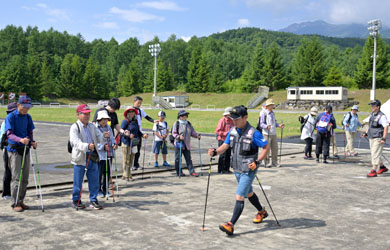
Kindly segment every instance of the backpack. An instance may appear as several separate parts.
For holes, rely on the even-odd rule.
[[[342,127],[344,127],[343,121],[344,122],[346,116],[349,114],[349,117],[346,124],[350,124],[350,123],[352,116],[352,112],[348,112],[346,115],[345,113],[341,123]],[[357,116],[358,118],[358,114],[356,114]]]
[[[309,118],[309,114],[306,119],[304,117],[300,116],[299,115],[298,120],[301,124],[300,130],[302,134],[303,129],[307,122]]]
[[[71,155],[73,147],[71,144],[70,139],[69,137],[67,146],[68,150],[68,154],[69,152]],[[76,124],[78,129],[78,133],[80,133],[80,128],[77,122],[74,124]]]
[[[8,146],[8,142],[7,133],[6,132],[4,133],[3,134],[1,138],[0,147],[0,149],[3,149]]]
[[[170,143],[174,145],[175,138],[172,134],[173,129],[173,125],[170,132],[169,139]],[[177,133],[179,129],[179,123],[180,122],[176,121],[176,129]],[[192,126],[190,122],[188,121],[187,121],[189,126]]]
[[[262,133],[261,120],[261,113],[260,113],[257,124],[256,129],[257,130],[261,133]],[[265,121],[267,118],[267,114],[265,111]],[[260,111],[263,112],[263,111],[264,110]]]
[[[318,122],[316,128],[317,126],[317,131],[321,133],[327,133],[330,129],[332,125],[330,122],[331,118],[331,114],[323,113],[323,114]]]

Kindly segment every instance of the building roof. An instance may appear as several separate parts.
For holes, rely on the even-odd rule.
[[[341,86],[323,87],[324,86],[313,87],[309,86],[305,87],[303,86],[299,87],[301,86],[297,86],[295,87],[290,87],[286,88],[286,90],[291,89],[305,88],[308,89],[319,89],[317,88],[326,89],[342,88],[346,88]]]

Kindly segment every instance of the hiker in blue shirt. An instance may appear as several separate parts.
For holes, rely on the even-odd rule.
[[[316,138],[316,162],[319,162],[319,157],[322,152],[323,154],[323,163],[328,163],[327,158],[329,157],[329,153],[330,141],[332,133],[333,130],[336,129],[336,122],[334,117],[332,114],[332,106],[328,105],[326,108],[326,111],[319,115],[318,116],[316,120],[317,137]]]
[[[346,153],[350,155],[351,156],[357,156],[358,154],[355,150],[353,145],[355,136],[357,131],[357,128],[362,126],[358,119],[358,115],[357,113],[359,108],[358,105],[354,105],[351,109],[351,112],[347,113],[344,118],[343,123],[343,128],[344,126],[347,142],[346,149]]]

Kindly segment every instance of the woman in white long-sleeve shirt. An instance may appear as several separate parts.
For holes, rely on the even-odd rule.
[[[304,159],[313,159],[312,154],[312,145],[314,138],[314,133],[316,117],[318,113],[318,111],[317,107],[312,107],[310,111],[310,113],[303,117],[302,129],[301,134],[301,140],[304,140],[306,144],[305,149],[305,154]]]

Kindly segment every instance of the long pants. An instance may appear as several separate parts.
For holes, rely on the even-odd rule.
[[[345,131],[346,138],[347,142],[346,147],[346,152],[350,153],[354,153],[355,151],[354,147],[353,143],[354,145],[354,141],[356,133],[356,132]]]
[[[332,148],[333,155],[338,155],[338,152],[336,139],[336,135],[332,135],[334,136],[331,136]]]
[[[229,146],[229,149],[219,156],[218,163],[218,173],[225,173],[229,171],[230,167],[230,166],[231,148]],[[218,143],[218,147],[222,145],[225,142],[221,140],[219,140]]]
[[[12,195],[11,203],[14,204],[18,204],[24,200],[27,189],[30,167],[30,151],[27,155],[27,151],[25,156],[22,176],[18,199],[17,203],[15,202],[16,200],[17,193],[19,184],[19,180],[22,164],[22,158],[24,157],[16,152],[8,152],[8,163],[12,173],[11,190],[11,197]]]
[[[372,165],[376,166],[381,165],[383,165],[382,157],[382,153],[384,145],[385,144],[381,144],[381,138],[372,138],[374,139],[369,139],[371,155]]]
[[[184,156],[190,175],[193,173],[194,173],[194,169],[191,157],[191,151],[184,148],[183,147],[181,151]],[[179,163],[181,155],[180,154],[180,149],[176,147],[175,148],[175,167],[177,175],[179,175]],[[182,165],[183,161],[181,161],[181,165]],[[181,171],[183,169],[181,166]]]
[[[305,152],[305,156],[311,156],[312,154],[312,148],[313,138],[309,137],[305,139],[304,139],[306,144],[304,152]]]
[[[123,177],[133,178],[132,177],[131,172],[131,168],[133,164],[134,159],[136,154],[132,153],[129,147],[123,144],[122,145],[122,149],[123,173]]]
[[[327,158],[329,156],[330,140],[331,136],[329,132],[327,133],[322,133],[318,132],[317,134],[316,141],[316,153],[317,159],[322,152],[324,157],[325,158]]]
[[[139,161],[141,149],[142,143],[142,138],[139,138],[140,140],[139,144],[137,146],[137,153],[135,154],[134,163],[134,167],[135,167],[139,168],[140,166],[139,165]]]
[[[12,174],[11,170],[9,166],[8,159],[8,152],[6,147],[5,146],[3,153],[4,172],[3,179],[3,186],[2,197],[7,196],[11,196],[11,188]]]
[[[73,172],[73,187],[72,200],[74,201],[78,201],[80,196],[80,191],[83,184],[86,166],[88,163],[88,168],[86,172],[86,177],[87,175],[89,194],[90,202],[96,202],[97,200],[97,196],[99,189],[99,178],[98,163],[91,160],[88,161],[88,155],[87,153],[86,165],[74,165]]]
[[[272,162],[272,166],[276,166],[278,163],[278,150],[277,135],[265,135],[266,140],[267,140],[270,147]],[[266,160],[266,162],[269,162],[269,155],[267,155]]]
[[[112,159],[110,156],[107,161],[105,160],[101,160],[99,163],[99,192],[101,192],[104,194],[105,194],[109,191],[107,189],[106,191],[106,186],[109,186],[109,184],[111,173],[110,168],[112,160]],[[106,180],[106,163],[107,165],[107,173],[108,177]]]

